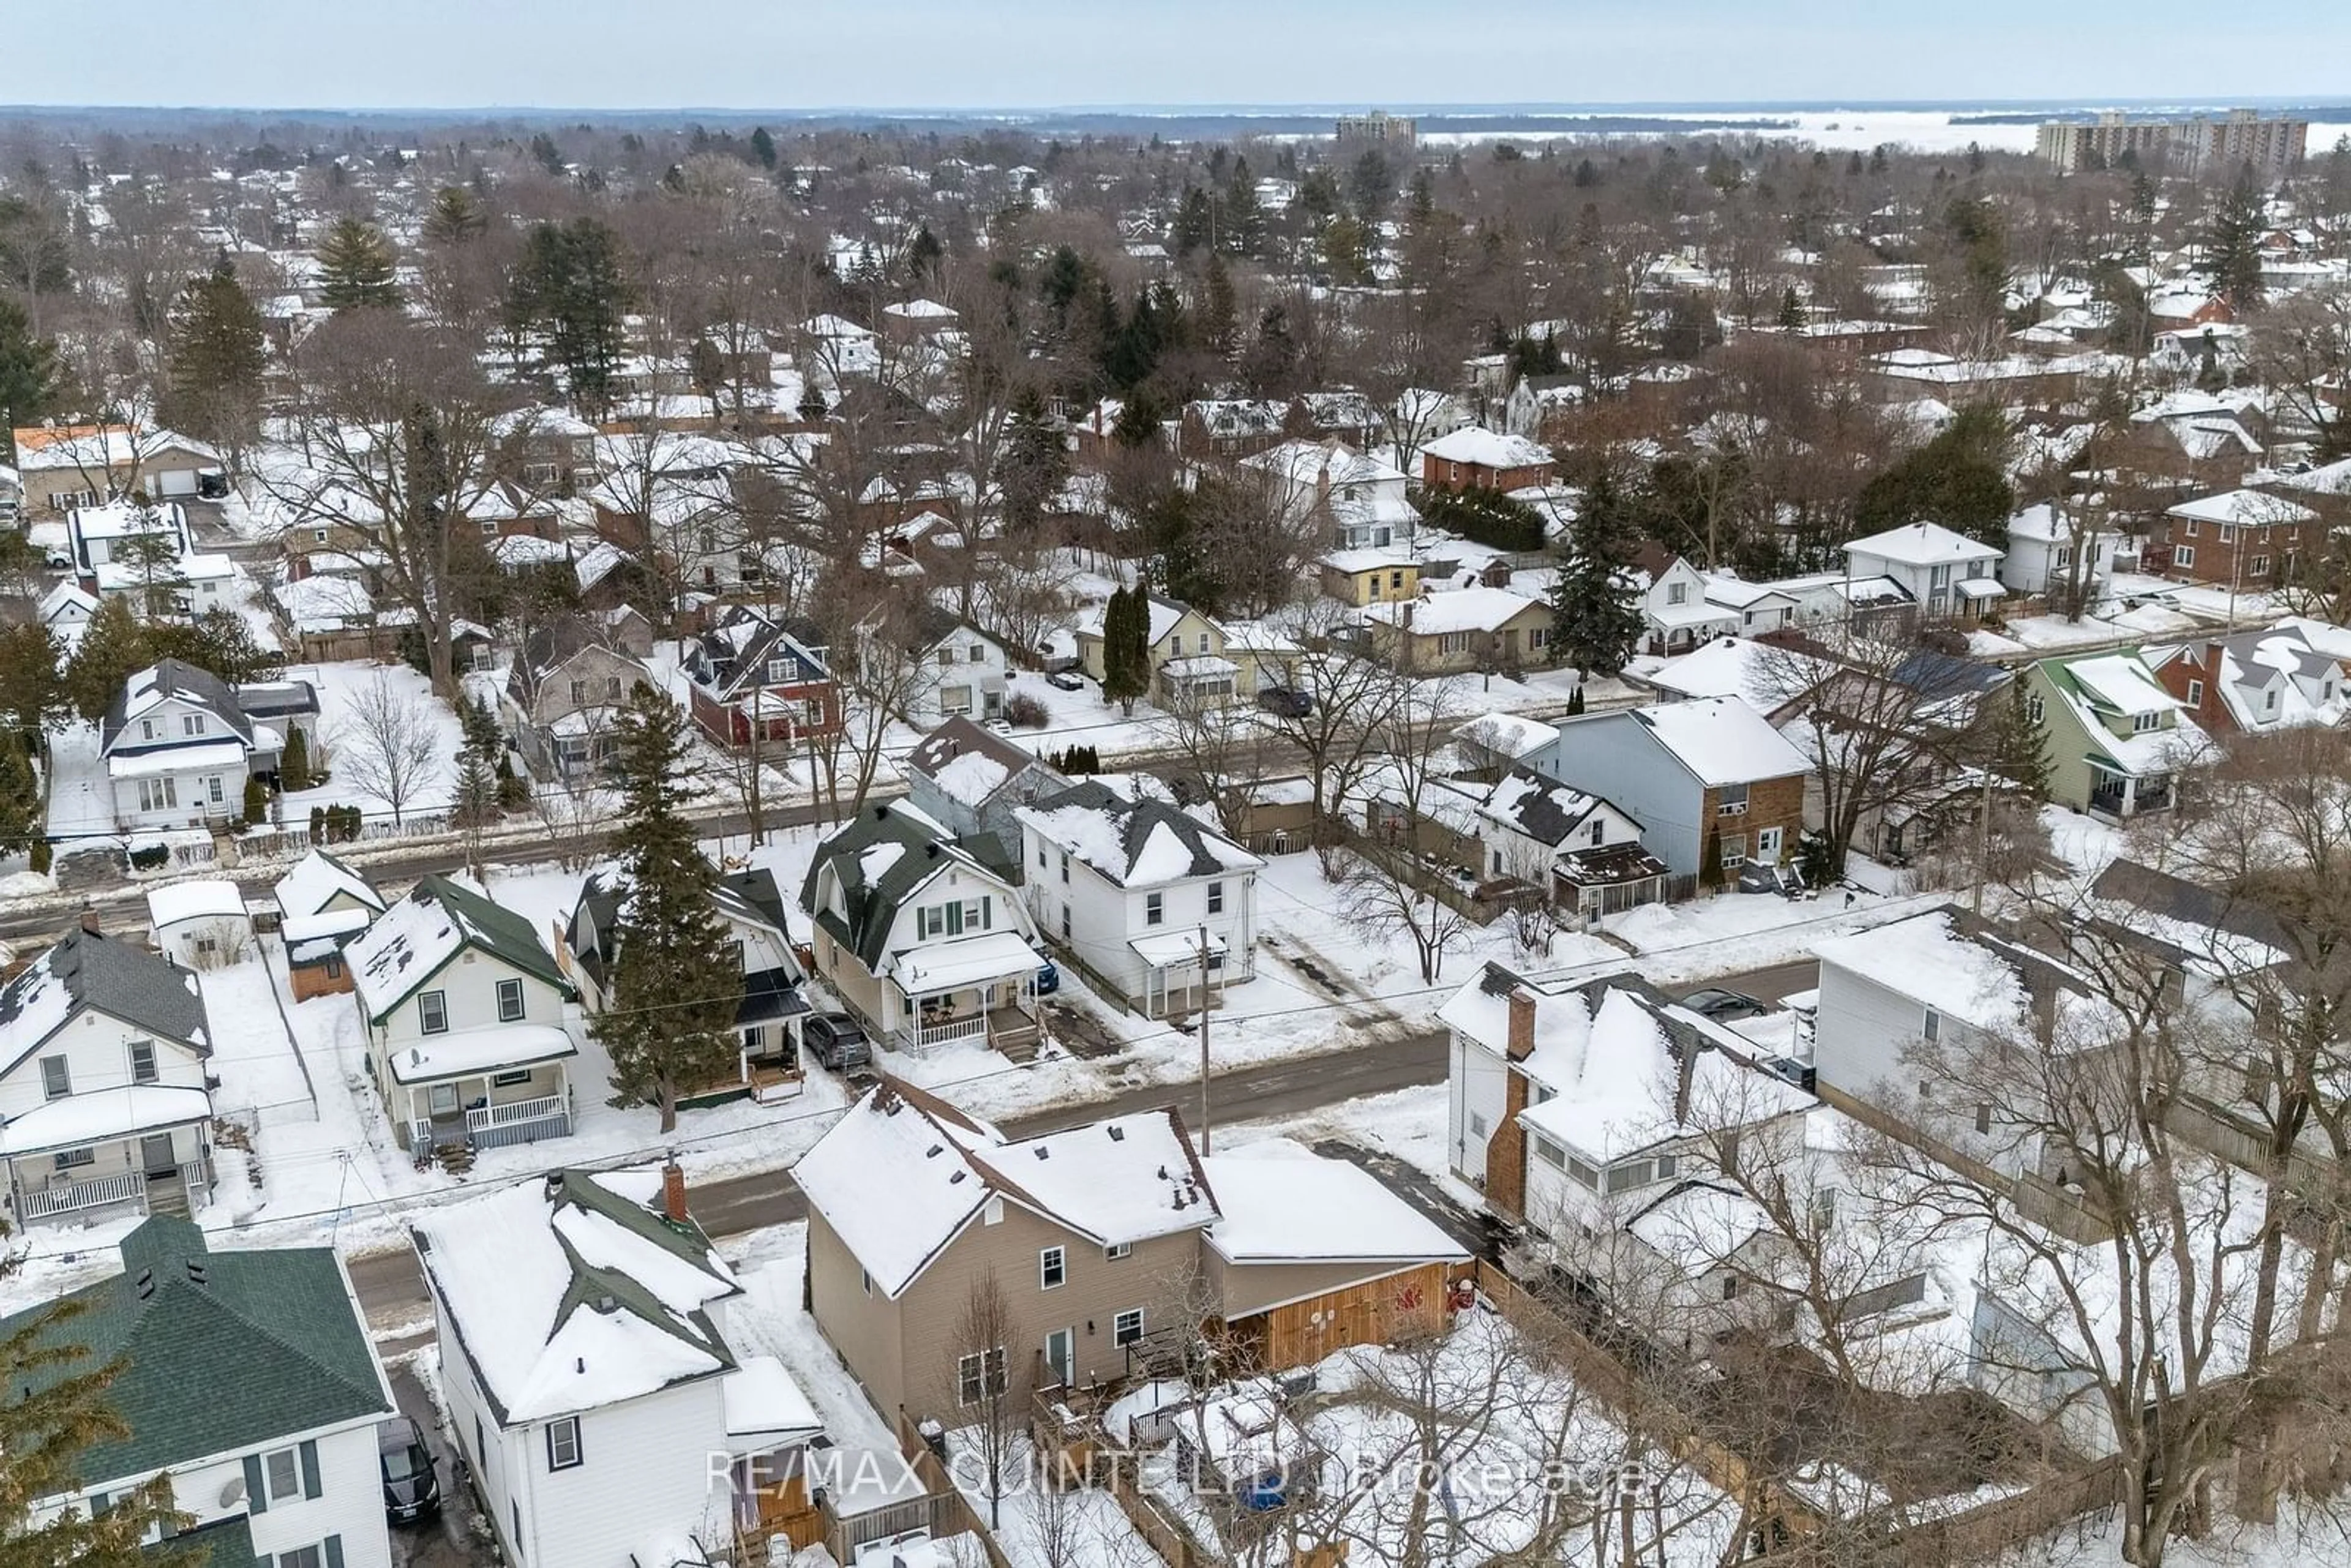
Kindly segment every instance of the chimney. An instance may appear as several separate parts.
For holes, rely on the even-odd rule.
[[[94,908],[85,907],[80,914],[79,924],[82,932],[91,936],[102,936],[103,932],[99,915]]]
[[[681,1167],[673,1155],[664,1164],[662,1170],[664,1207],[665,1216],[672,1223],[683,1224],[688,1221],[689,1216],[687,1204],[685,1178]]]
[[[1506,1051],[1509,1060],[1515,1062],[1525,1061],[1532,1053],[1537,1003],[1533,993],[1520,986],[1510,992],[1508,998],[1508,1027]]]

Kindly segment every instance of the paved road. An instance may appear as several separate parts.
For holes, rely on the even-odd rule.
[[[1817,988],[1819,982],[1819,961],[1807,958],[1720,978],[1707,983],[1774,1004],[1782,1003],[1791,995]]]

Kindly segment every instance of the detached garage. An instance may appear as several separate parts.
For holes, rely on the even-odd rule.
[[[174,883],[152,889],[148,895],[151,945],[179,967],[204,970],[221,968],[237,962],[254,951],[254,930],[239,887],[227,880],[207,879]]]

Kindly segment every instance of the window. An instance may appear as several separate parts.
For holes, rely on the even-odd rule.
[[[958,1359],[957,1378],[957,1395],[959,1403],[966,1406],[978,1404],[984,1396],[1003,1395],[1008,1386],[1006,1353],[1000,1346],[981,1353],[963,1355]]]
[[[951,667],[955,662],[952,649],[943,647],[936,652],[935,662],[937,666],[943,668]]]
[[[152,1083],[158,1079],[158,1065],[154,1042],[151,1039],[130,1041],[129,1053],[131,1079],[134,1083]]]
[[[208,801],[213,804],[222,804],[225,800],[223,780],[220,776],[207,776],[204,781]]]
[[[2199,533],[2199,521],[2192,517],[2181,518],[2182,525],[2180,532],[2182,538],[2196,538]]]
[[[141,720],[141,738],[151,740],[156,738],[156,728],[154,721],[151,719]]]
[[[1625,1162],[1610,1166],[1606,1172],[1605,1191],[1612,1196],[1651,1184],[1655,1176],[1654,1162],[1646,1159]]]
[[[303,1491],[299,1451],[294,1447],[268,1452],[264,1456],[263,1468],[267,1495],[266,1502],[274,1502],[300,1498]]]
[[[1065,903],[1061,906],[1061,937],[1066,943],[1072,940],[1072,925],[1071,906]]]
[[[75,1168],[85,1167],[94,1165],[95,1154],[94,1148],[82,1148],[59,1152],[53,1158],[54,1168],[60,1171]]]
[[[441,991],[429,991],[419,997],[419,1020],[421,1032],[431,1035],[448,1031],[449,1022],[445,993]]]
[[[1164,924],[1165,915],[1164,894],[1155,892],[1147,894],[1145,901],[1145,922],[1147,925],[1155,926]]]
[[[1472,1112],[1468,1114],[1468,1124],[1470,1134],[1474,1137],[1483,1138],[1488,1135],[1489,1124],[1485,1116],[1476,1112]]]
[[[2247,567],[2248,575],[2256,578],[2267,576],[2270,570],[2271,558],[2265,554],[2252,556]]]
[[[176,793],[176,779],[168,776],[159,779],[142,779],[139,781],[140,809],[143,811],[151,811],[175,809],[177,805]]]
[[[496,520],[490,518],[483,518],[479,524],[480,532],[486,537],[496,537],[500,529]]]
[[[2278,692],[2273,688],[2265,693],[2263,707],[2266,714],[2274,714],[2278,706]]]
[[[1746,857],[1746,839],[1743,834],[1724,836],[1720,841],[1720,864],[1726,867],[1734,867],[1744,863]]]
[[[1746,813],[1749,804],[1749,786],[1744,783],[1721,785],[1718,789],[1718,815],[1729,816]]]
[[[1568,1155],[1565,1162],[1565,1166],[1568,1176],[1588,1190],[1598,1191],[1600,1186],[1600,1174],[1597,1168],[1573,1155]]]
[[[550,1423],[547,1428],[548,1460],[549,1470],[560,1470],[577,1467],[584,1463],[579,1418],[574,1416]]]
[[[1067,851],[1061,852],[1059,868],[1061,881],[1065,883],[1070,883],[1071,858]]]
[[[2175,545],[2172,550],[2172,562],[2175,568],[2192,569],[2195,563],[2195,550],[2193,547]]]
[[[1980,1134],[1988,1134],[1991,1132],[1992,1107],[1988,1103],[1979,1103],[1975,1110],[1974,1124],[1976,1132]]]
[[[1740,1282],[1737,1275],[1725,1275],[1721,1287],[1721,1297],[1725,1301],[1735,1300],[1739,1294]]]
[[[275,1568],[324,1568],[321,1545],[312,1544],[292,1549],[277,1553],[274,1559]]]
[[[1213,915],[1223,913],[1225,904],[1223,882],[1218,881],[1207,883],[1206,893],[1207,913]]]
[[[204,717],[201,715],[190,714],[182,716],[182,732],[183,737],[193,737],[204,736],[205,732]]]
[[[2232,545],[2235,541],[2235,528],[2232,525],[2223,524],[2219,526],[2218,534],[2219,542],[2224,545]]]
[[[1568,1157],[1561,1145],[1550,1139],[1538,1134],[1532,1138],[1532,1151],[1539,1160],[1556,1168],[1562,1168]]]
[[[1656,1160],[1656,1177],[1660,1180],[1671,1179],[1677,1175],[1677,1155],[1671,1154],[1660,1154]]]
[[[584,680],[575,679],[569,683],[569,700],[575,704],[584,703],[586,696],[586,684]]]
[[[622,680],[618,675],[605,677],[605,695],[607,699],[618,699],[622,694]]]
[[[312,529],[313,539],[315,543],[321,544],[327,543],[329,538],[329,528],[321,527]]]
[[[983,664],[987,662],[987,652],[984,644],[975,643],[967,649],[967,663]]]
[[[69,1061],[66,1056],[57,1055],[41,1058],[41,1068],[45,1099],[53,1101],[68,1097],[72,1092]]]
[[[1125,1259],[1132,1255],[1133,1248],[1131,1244],[1125,1243],[1106,1245],[1102,1251],[1106,1261],[1114,1261]]]
[[[1467,653],[1471,648],[1471,633],[1465,632],[1442,633],[1437,638],[1437,653],[1441,655]]]
[[[2038,692],[2028,694],[2025,704],[2029,720],[2035,725],[2043,724],[2045,717],[2045,702],[2043,696]]]
[[[1041,1249],[1040,1256],[1040,1290],[1050,1290],[1058,1288],[1066,1282],[1066,1249],[1059,1245]]]
[[[522,982],[517,977],[497,980],[496,990],[498,1019],[500,1022],[517,1022],[525,1017],[525,1004]]]
[[[1677,606],[1686,603],[1687,591],[1687,584],[1679,582],[1667,584],[1667,604]]]
[[[2192,679],[2187,683],[2187,691],[2186,701],[2189,706],[2199,706],[2203,701],[2204,690],[2203,683],[2199,680]]]
[[[490,1078],[493,1087],[516,1087],[528,1084],[532,1078],[532,1071],[528,1068],[496,1073]]]
[[[2132,718],[2132,733],[2144,733],[2155,731],[2160,727],[2161,713],[2149,712],[2134,715]]]
[[[1928,1042],[1938,1042],[1940,1035],[1940,1011],[1931,1007],[1925,1010],[1921,1029],[1922,1038]]]
[[[1144,1333],[1144,1313],[1142,1309],[1133,1309],[1116,1312],[1113,1321],[1113,1346],[1121,1348],[1139,1343]]]
[[[1547,625],[1539,625],[1528,629],[1527,636],[1529,646],[1532,649],[1541,650],[1548,648],[1551,641],[1552,628]]]

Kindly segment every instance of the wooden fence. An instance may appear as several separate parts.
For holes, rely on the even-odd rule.
[[[1122,1453],[1108,1456],[1107,1490],[1142,1539],[1169,1568],[1216,1568],[1227,1559],[1205,1547],[1186,1527],[1171,1516],[1141,1489],[1135,1475],[1134,1456]]]
[[[2121,1475],[2118,1460],[2108,1458],[2055,1478],[2032,1488],[1945,1518],[1924,1521],[1899,1531],[1886,1555],[1887,1568],[1958,1568],[1988,1561],[2002,1552],[2051,1533],[2072,1521],[2116,1503]]]
[[[927,1490],[926,1495],[893,1503],[865,1513],[831,1520],[826,1544],[838,1563],[853,1563],[857,1548],[911,1529],[927,1529],[935,1538],[967,1532],[979,1542],[992,1568],[1011,1568],[1011,1564],[983,1520],[956,1485],[952,1475],[901,1410],[893,1414],[893,1428],[902,1452]]]

